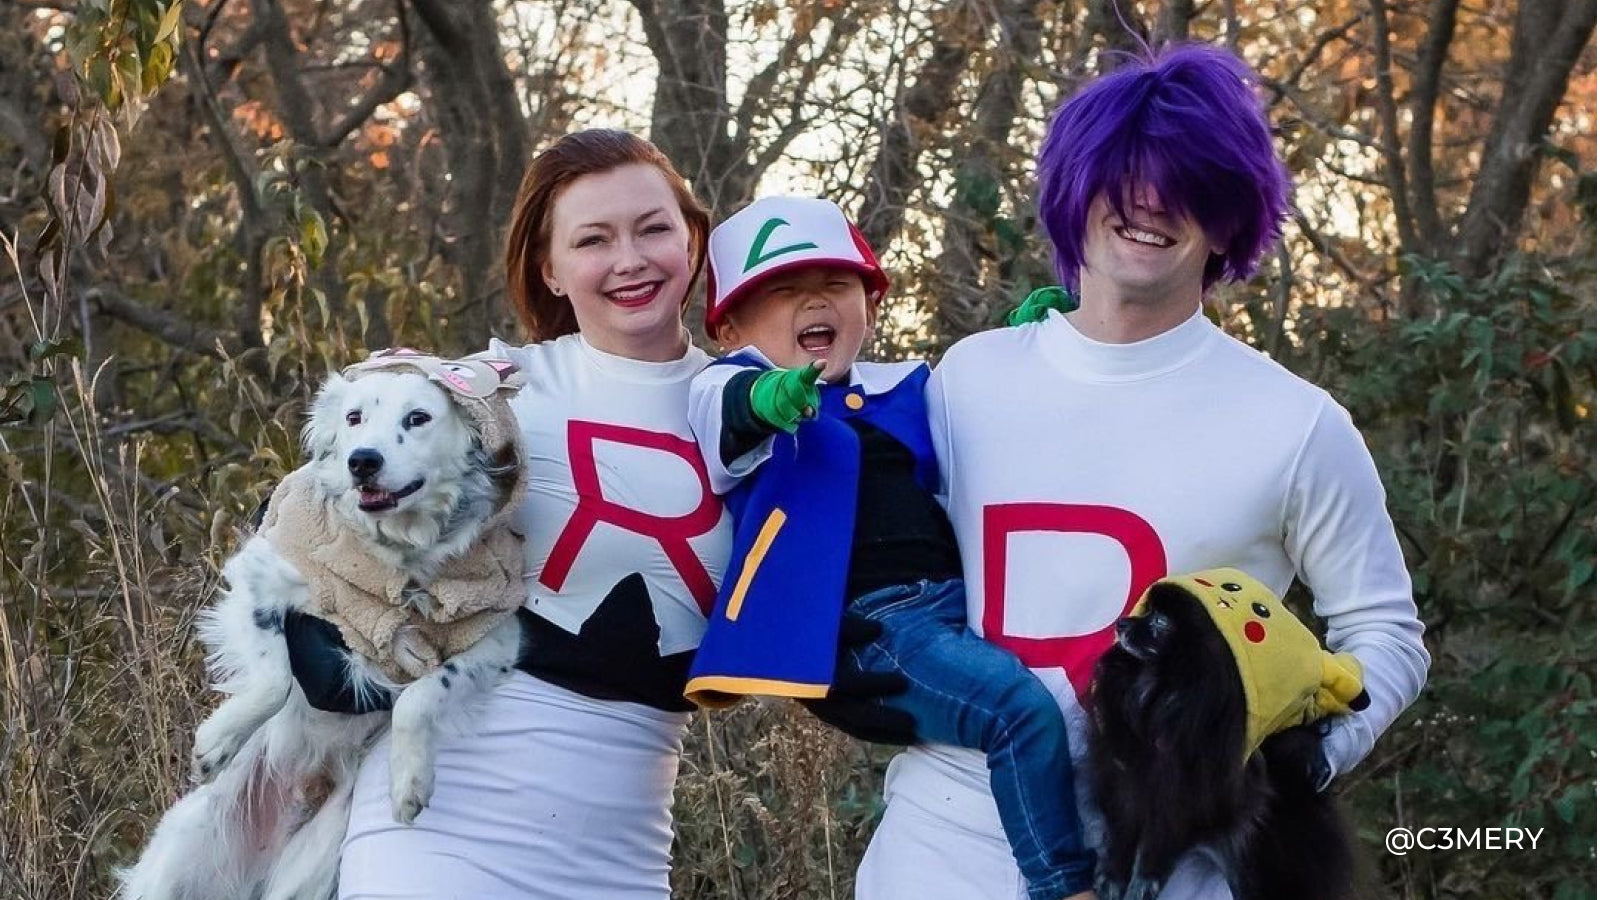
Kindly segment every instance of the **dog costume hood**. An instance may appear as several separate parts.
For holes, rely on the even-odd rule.
[[[1343,714],[1365,707],[1361,664],[1349,653],[1330,654],[1306,626],[1268,588],[1239,569],[1221,568],[1163,579],[1149,587],[1130,615],[1143,616],[1148,612],[1151,595],[1159,591],[1177,591],[1201,605],[1226,642],[1235,659],[1245,695],[1247,711],[1246,759],[1270,735],[1293,726],[1310,723],[1332,714]]]
[[[482,356],[450,361],[401,348],[374,352],[366,361],[347,367],[341,374],[352,381],[376,372],[421,374],[440,385],[472,422],[483,450],[496,466],[515,466],[514,482],[499,498],[476,538],[463,553],[444,562],[429,584],[415,584],[434,599],[426,616],[407,603],[408,576],[370,554],[363,540],[342,522],[307,464],[286,477],[272,494],[261,532],[310,583],[312,599],[306,611],[335,623],[349,647],[379,667],[398,684],[412,679],[394,658],[394,639],[403,626],[412,626],[421,641],[407,641],[407,649],[421,655],[424,668],[432,668],[473,645],[526,601],[522,536],[514,527],[516,510],[528,487],[522,435],[508,401],[525,382],[514,363]]]

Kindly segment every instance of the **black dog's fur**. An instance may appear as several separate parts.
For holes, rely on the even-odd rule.
[[[1179,589],[1158,585],[1151,591],[1149,615],[1119,621],[1117,643],[1099,661],[1091,705],[1090,771],[1095,795],[1108,824],[1102,862],[1114,896],[1129,898],[1152,897],[1185,851],[1205,845],[1218,856],[1236,900],[1347,900],[1356,896],[1356,870],[1352,839],[1330,795],[1316,791],[1312,773],[1321,747],[1316,726],[1298,726],[1273,736],[1241,767],[1246,729],[1245,697],[1232,652],[1203,609]]]

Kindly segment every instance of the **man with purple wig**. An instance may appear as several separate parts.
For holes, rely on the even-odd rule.
[[[1039,155],[1040,217],[1055,248],[1059,276],[1080,297],[1077,309],[1033,323],[971,336],[950,349],[928,384],[928,404],[946,500],[966,574],[968,622],[987,639],[1016,653],[1055,692],[1081,751],[1088,678],[1113,639],[1113,627],[1151,583],[1167,575],[1222,566],[1242,568],[1282,595],[1297,577],[1309,587],[1332,649],[1352,653],[1362,662],[1370,706],[1331,723],[1316,764],[1322,785],[1355,766],[1421,689],[1429,664],[1409,580],[1374,464],[1347,413],[1329,395],[1220,331],[1200,311],[1205,290],[1220,279],[1244,280],[1278,235],[1289,188],[1247,66],[1226,52],[1188,45],[1130,65],[1092,83],[1058,110]],[[891,763],[886,786],[887,809],[858,874],[857,900],[991,900],[1021,896],[1022,884],[1002,834],[981,753],[927,745],[911,749]],[[1202,849],[1184,856],[1161,892],[1163,900],[1232,896],[1215,860]],[[1097,814],[1085,809],[1086,838],[1097,841]]]

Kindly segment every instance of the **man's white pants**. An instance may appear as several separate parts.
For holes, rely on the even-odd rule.
[[[892,760],[885,783],[886,812],[874,835],[857,874],[855,900],[1026,900],[1026,886],[1008,846],[988,783],[988,771],[981,752],[951,747],[916,747]],[[1161,900],[1232,900],[1232,895],[1221,872],[1209,857],[1193,852],[1182,859],[1159,896]],[[1084,841],[1097,848],[1102,835],[1097,813],[1083,808]],[[1077,789],[1080,799],[1087,798],[1088,789],[1081,777]]]

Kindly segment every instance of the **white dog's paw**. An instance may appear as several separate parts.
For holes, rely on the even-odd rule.
[[[396,821],[409,826],[429,803],[434,789],[434,777],[431,765],[410,766],[404,765],[394,765],[391,769],[391,787],[390,791],[393,814]]]
[[[208,720],[197,729],[193,751],[191,776],[196,783],[204,784],[213,780],[217,775],[235,756],[243,745],[245,737],[236,730]]]
[[[415,625],[405,624],[395,630],[391,643],[392,659],[412,680],[421,679],[440,666],[441,660],[438,652]]]

